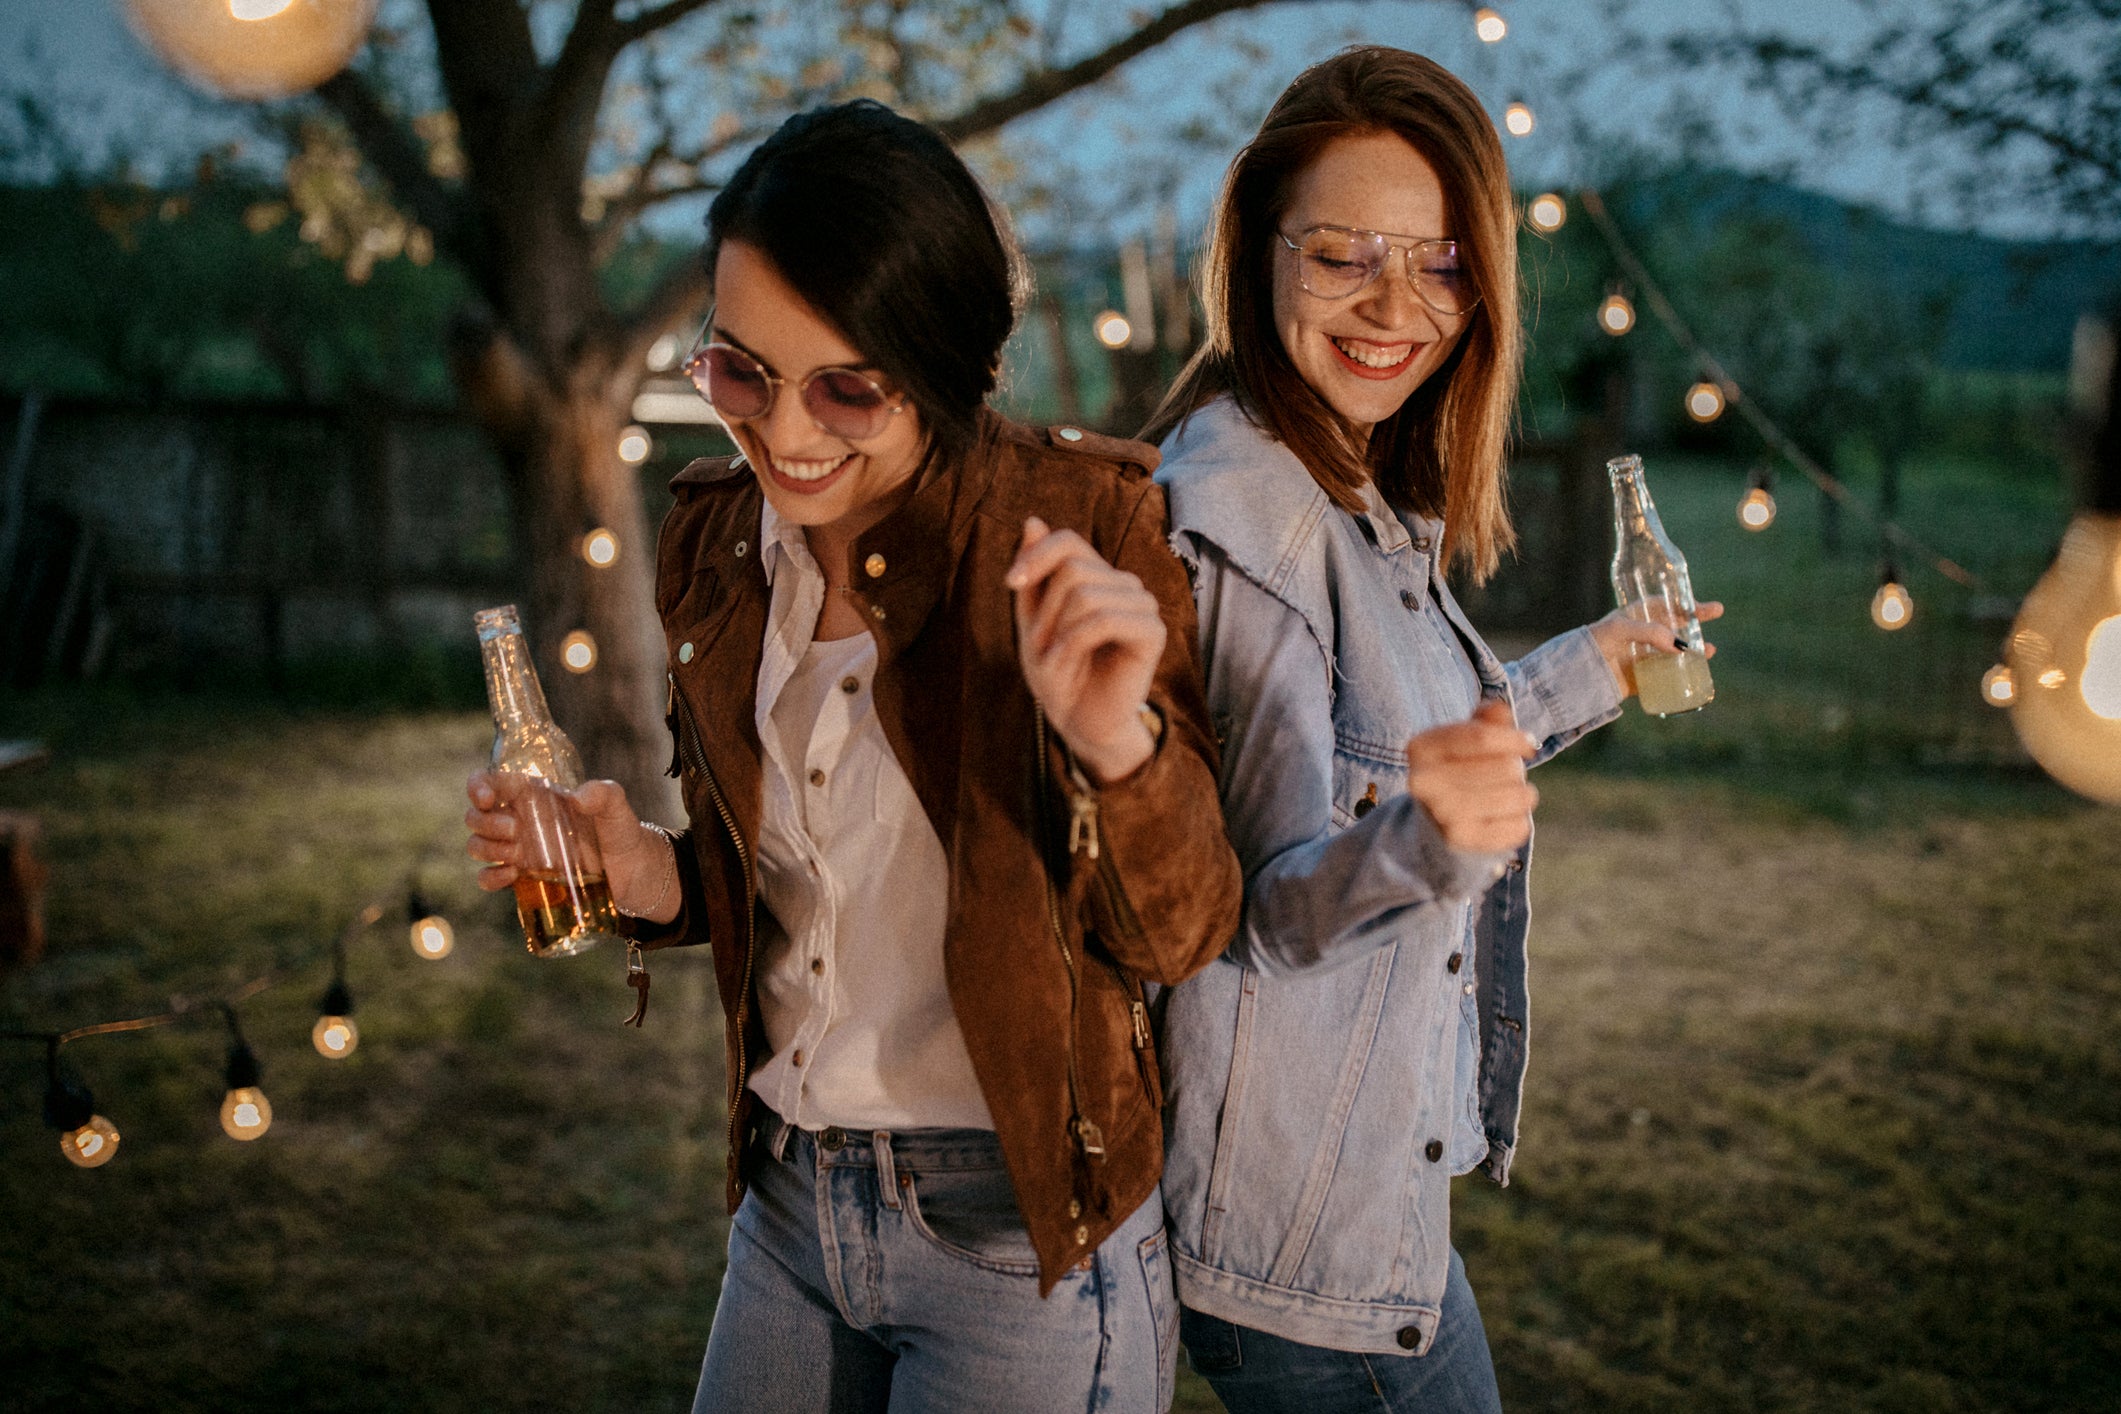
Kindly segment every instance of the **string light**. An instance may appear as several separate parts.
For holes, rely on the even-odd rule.
[[[447,919],[431,908],[424,896],[415,888],[410,892],[408,900],[409,938],[412,948],[421,958],[433,961],[443,959],[451,953],[455,942],[453,928]]]
[[[652,450],[652,441],[645,429],[636,424],[622,430],[617,445],[617,454],[622,461],[630,465],[637,465],[646,460]]]
[[[1491,44],[1499,42],[1508,34],[1508,24],[1504,17],[1493,8],[1483,6],[1476,10],[1474,16],[1475,33],[1481,41]]]
[[[126,0],[126,13],[133,29],[164,62],[195,84],[223,96],[254,99],[282,98],[314,87],[344,68],[365,41],[376,7],[376,0],[336,0],[332,3],[295,4],[287,0]]]
[[[231,1139],[247,1142],[262,1136],[273,1122],[271,1104],[259,1086],[263,1069],[242,1035],[232,1006],[224,1003],[222,1007],[231,1037],[225,1075],[227,1087],[219,1112],[221,1127]]]
[[[2028,684],[2013,705],[2013,723],[2028,752],[2054,777],[2070,788],[2098,800],[2121,804],[2121,515],[2086,513],[2072,523],[2056,560],[2024,600],[2010,639],[2007,660],[2019,681]]]
[[[1738,505],[1736,515],[1742,527],[1751,532],[1764,531],[1773,524],[1777,511],[1777,506],[1771,491],[1772,475],[1766,468],[1758,468],[1749,477],[1748,488]]]
[[[598,655],[595,639],[587,630],[577,629],[567,634],[562,640],[560,652],[562,664],[567,671],[577,674],[586,674],[594,668]]]
[[[318,1053],[328,1059],[340,1059],[352,1054],[358,1043],[358,1028],[350,1017],[354,1008],[352,997],[342,977],[337,975],[318,1003],[320,1015],[311,1032],[312,1044]]]
[[[1684,404],[1687,415],[1698,424],[1710,424],[1720,418],[1726,409],[1726,397],[1721,387],[1715,382],[1703,380],[1695,383],[1688,389]]]
[[[1985,702],[1999,708],[2009,707],[2017,698],[2015,678],[2011,668],[2005,663],[1998,663],[1987,670],[1981,681],[1982,697]]]
[[[1511,102],[1505,110],[1504,121],[1505,129],[1514,136],[1522,138],[1531,135],[1536,125],[1534,115],[1527,104],[1520,100]]]
[[[653,341],[646,353],[645,360],[648,370],[652,372],[666,372],[676,365],[680,351],[678,335],[666,332]]]
[[[1548,192],[1535,197],[1528,207],[1528,220],[1534,228],[1544,233],[1560,230],[1567,220],[1567,207],[1562,197],[1555,193]]]
[[[1119,349],[1127,346],[1132,338],[1132,326],[1127,317],[1117,311],[1108,309],[1099,313],[1093,321],[1094,333],[1100,344],[1109,349]]]
[[[619,554],[619,541],[614,532],[607,527],[598,526],[584,535],[580,544],[580,553],[586,562],[595,568],[608,568],[616,562]]]
[[[1889,564],[1882,574],[1880,585],[1871,602],[1870,613],[1873,622],[1881,631],[1894,632],[1903,629],[1911,622],[1914,610],[1913,598],[1902,582],[1897,568]]]
[[[1635,308],[1624,294],[1616,291],[1608,295],[1599,307],[1598,318],[1599,325],[1607,334],[1617,337],[1627,334],[1635,325],[1636,317]]]
[[[255,22],[270,19],[286,10],[294,0],[228,0],[228,8],[232,16],[238,20]]]
[[[115,1157],[121,1140],[117,1129],[107,1118],[95,1112],[94,1098],[86,1087],[63,1076],[58,1063],[59,1037],[47,1037],[47,1089],[44,1102],[45,1124],[60,1132],[60,1151],[70,1164],[83,1168],[99,1168]]]

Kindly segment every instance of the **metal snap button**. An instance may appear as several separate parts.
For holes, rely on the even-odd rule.
[[[1414,548],[1420,553],[1425,555],[1430,552],[1432,545],[1431,539],[1425,535],[1414,540]]]
[[[1419,600],[1412,590],[1402,589],[1399,596],[1403,606],[1410,611],[1416,610]]]
[[[1056,429],[1056,435],[1062,439],[1071,442],[1080,441],[1084,435],[1081,430],[1071,426],[1066,426]]]
[[[739,540],[734,546],[734,553],[736,557],[740,558],[746,555],[748,548],[748,542]]]
[[[1069,1205],[1069,1217],[1072,1219],[1080,1217],[1082,1209],[1081,1201],[1075,1199],[1071,1199]]]
[[[873,618],[878,621],[883,621],[886,617],[886,609],[881,605],[873,605],[872,610]]]
[[[886,572],[887,564],[885,557],[880,553],[871,553],[864,562],[864,570],[871,579],[879,578]]]
[[[1087,1226],[1078,1226],[1075,1230],[1075,1241],[1077,1245],[1082,1245],[1087,1243],[1089,1235],[1089,1231]]]
[[[819,1133],[817,1141],[819,1149],[829,1152],[837,1152],[846,1145],[846,1134],[839,1126],[829,1126]]]
[[[1378,806],[1377,785],[1373,781],[1368,786],[1364,797],[1357,801],[1351,810],[1354,817],[1360,820]]]
[[[1418,1328],[1413,1326],[1408,1326],[1400,1329],[1396,1334],[1396,1341],[1403,1349],[1414,1350],[1421,1344],[1421,1334]]]
[[[1463,953],[1453,953],[1447,961],[1447,971],[1452,974],[1457,974],[1461,969],[1463,958]]]
[[[1437,1139],[1431,1139],[1425,1146],[1424,1152],[1429,1161],[1434,1162],[1440,1161],[1443,1154],[1443,1143]]]
[[[688,641],[681,643],[677,653],[678,661],[682,664],[690,663],[694,655],[694,645]]]

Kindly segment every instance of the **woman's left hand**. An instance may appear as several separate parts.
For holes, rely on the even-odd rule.
[[[1137,576],[1109,565],[1077,532],[1051,529],[1038,517],[1027,518],[1019,552],[1004,580],[1013,591],[1019,659],[1028,686],[1069,748],[1100,784],[1120,779],[1140,767],[1154,753],[1155,741],[1140,715],[1165,646],[1167,631],[1156,600]]]
[[[1609,668],[1621,685],[1624,698],[1637,692],[1632,667],[1635,655],[1632,646],[1639,644],[1655,652],[1677,652],[1683,644],[1678,627],[1672,624],[1645,621],[1629,617],[1624,610],[1616,609],[1590,625],[1589,629]],[[1696,620],[1706,623],[1722,616],[1724,609],[1720,601],[1704,601],[1696,606]],[[1704,643],[1704,656],[1713,657],[1716,651],[1714,644]]]

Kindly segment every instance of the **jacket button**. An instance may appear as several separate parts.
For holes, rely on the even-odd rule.
[[[1417,609],[1418,599],[1412,590],[1402,589],[1399,596],[1404,608],[1411,611]]]
[[[880,553],[871,553],[864,562],[864,570],[871,579],[879,578],[885,573],[887,566],[886,558]]]
[[[1421,1342],[1421,1333],[1417,1326],[1408,1326],[1400,1329],[1396,1335],[1397,1343],[1403,1348],[1411,1351],[1417,1349]]]
[[[1524,868],[1524,861],[1520,858],[1513,858],[1508,861],[1506,868],[1509,873],[1515,873],[1522,872]]]
[[[1437,1139],[1431,1139],[1427,1144],[1424,1151],[1428,1160],[1432,1162],[1440,1161],[1443,1154],[1443,1143]]]
[[[1426,536],[1415,538],[1414,547],[1422,555],[1427,555],[1432,547],[1432,540]]]
[[[1449,958],[1446,965],[1448,972],[1455,975],[1460,971],[1463,960],[1463,953],[1454,953]]]
[[[837,1152],[845,1146],[846,1138],[844,1130],[837,1126],[829,1126],[819,1133],[817,1142],[819,1148],[827,1152]]]
[[[681,643],[677,653],[678,661],[682,664],[690,663],[694,655],[694,645],[688,641]]]
[[[740,558],[744,557],[748,550],[748,542],[740,540],[734,544],[733,550],[735,557]]]
[[[1076,442],[1081,440],[1083,436],[1082,431],[1071,426],[1066,426],[1056,429],[1055,435],[1068,442]]]
[[[882,605],[874,605],[872,608],[872,614],[875,620],[882,621],[886,618],[886,608]]]
[[[1357,819],[1363,818],[1378,806],[1377,787],[1376,782],[1370,782],[1364,797],[1357,801],[1352,809],[1353,816]]]

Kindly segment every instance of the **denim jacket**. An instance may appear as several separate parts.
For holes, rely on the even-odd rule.
[[[1407,738],[1466,715],[1468,659],[1482,697],[1505,696],[1543,760],[1619,713],[1620,689],[1585,628],[1560,636],[1506,667],[1472,629],[1443,581],[1441,523],[1384,507],[1352,516],[1329,499],[1297,458],[1222,398],[1198,410],[1167,439],[1159,479],[1168,490],[1174,546],[1193,574],[1211,718],[1224,743],[1219,787],[1228,829],[1247,878],[1243,922],[1225,956],[1165,998],[1166,1198],[1180,1297],[1193,1309],[1307,1344],[1381,1354],[1423,1353],[1433,1341],[1447,1275],[1453,1122],[1466,1114],[1459,1059],[1474,1052],[1481,1168],[1505,1183],[1516,1141],[1527,1041],[1528,843],[1512,855],[1479,855],[1452,849],[1405,790]]]

